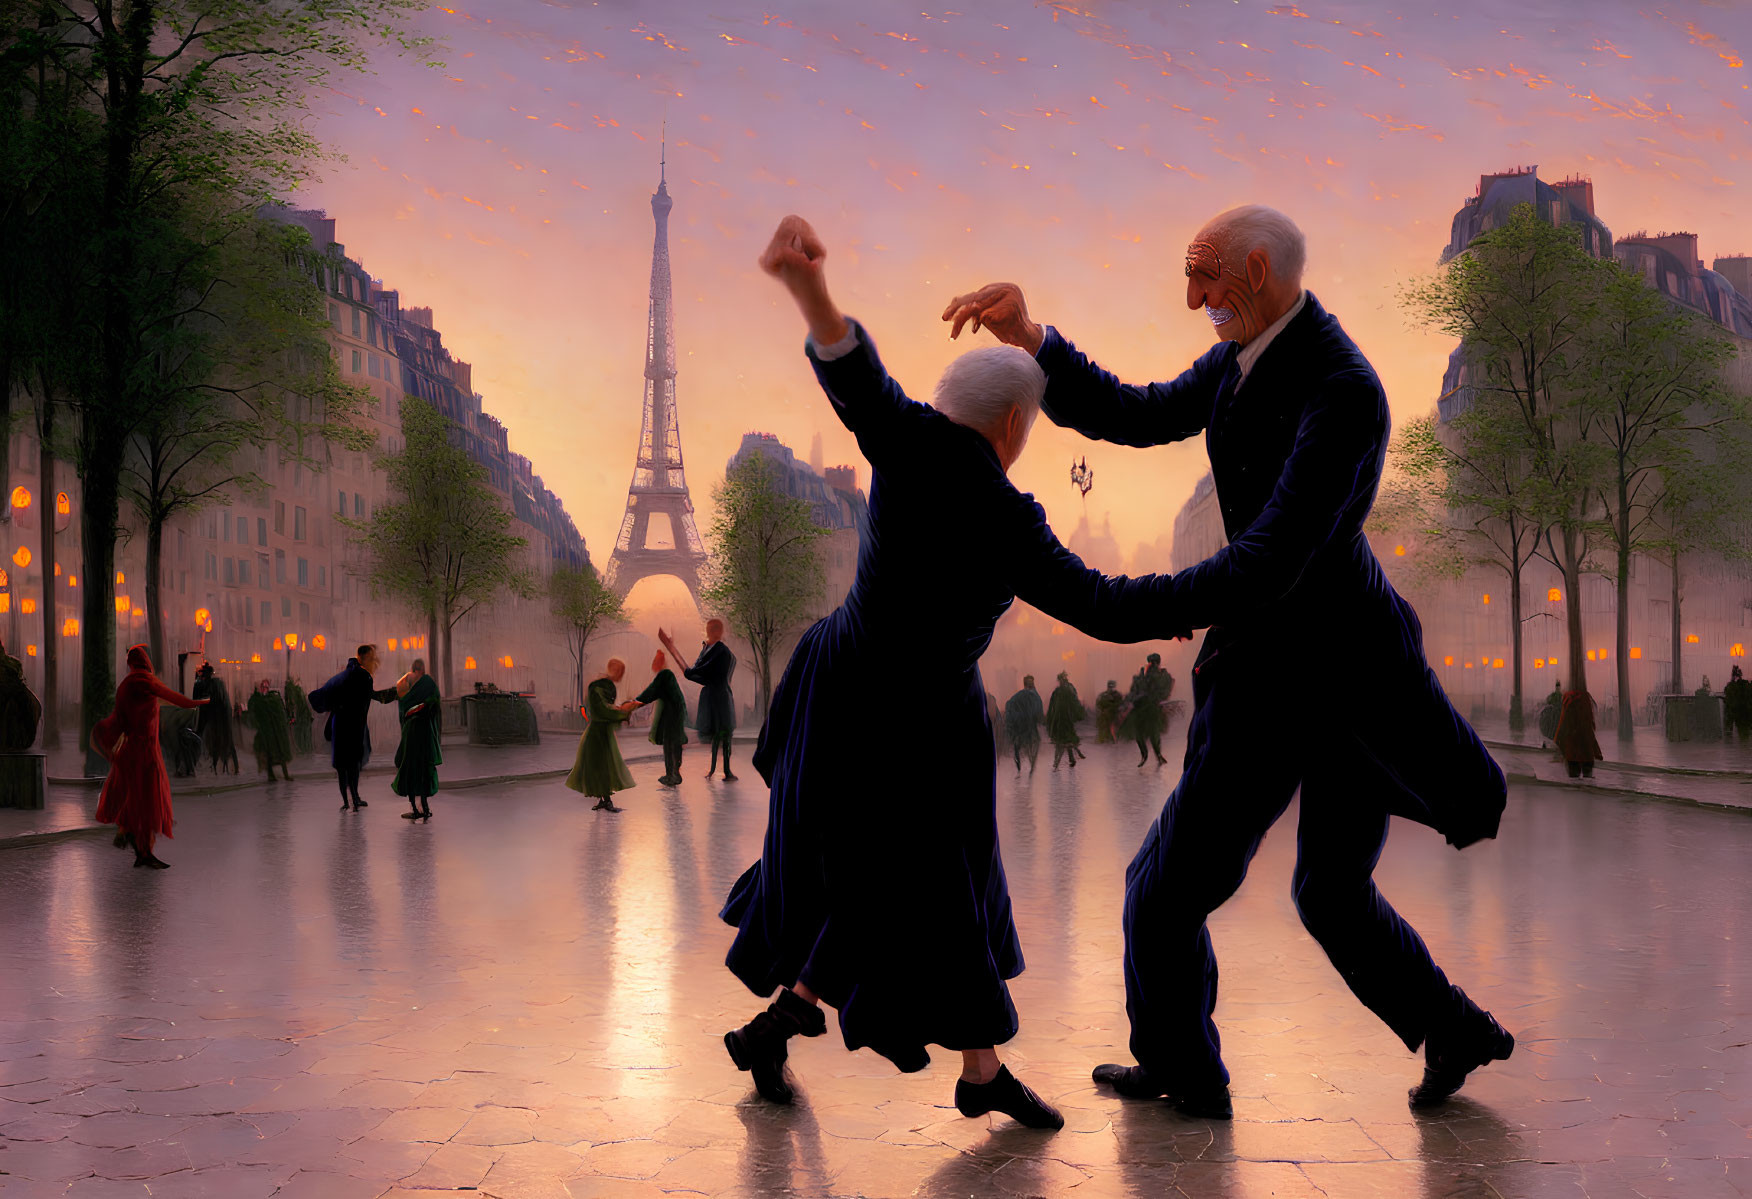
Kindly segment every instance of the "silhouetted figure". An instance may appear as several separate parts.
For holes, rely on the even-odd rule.
[[[291,781],[289,765],[292,755],[290,721],[280,695],[271,689],[270,680],[260,679],[250,697],[246,711],[255,731],[253,748],[258,767],[267,774],[269,781],[273,780],[273,767],[279,766],[285,779]]]
[[[997,838],[995,767],[978,660],[1015,597],[1098,637],[1130,641],[1173,632],[1157,615],[1165,579],[1109,579],[1086,567],[1055,538],[1040,506],[1011,486],[1006,473],[1025,443],[1042,381],[1036,365],[1012,349],[981,350],[958,359],[940,378],[932,408],[909,400],[884,369],[867,332],[840,316],[824,288],[821,243],[799,217],[783,221],[762,264],[787,284],[810,326],[809,356],[835,413],[855,436],[874,473],[854,579],[842,603],[803,634],[777,687],[753,762],[771,788],[762,857],[735,883],[721,916],[738,929],[726,965],[758,996],[779,995],[765,1011],[724,1037],[732,1058],[768,1100],[788,1103],[793,1093],[783,1074],[789,1037],[826,1031],[817,1000],[835,1007],[846,1047],[870,1046],[909,1073],[928,1064],[928,1043],[962,1051],[956,1108],[969,1117],[999,1110],[1032,1127],[1061,1128],[1062,1117],[1000,1065],[996,1048],[1017,1033],[1017,1016],[1006,985],[1023,967]],[[929,770],[920,771],[916,754],[870,755],[867,712],[904,720],[923,700],[931,705],[935,727]]]
[[[430,800],[439,788],[437,768],[442,762],[441,744],[442,698],[436,682],[427,672],[423,659],[416,658],[407,673],[397,681],[395,688],[401,734],[395,758],[397,771],[391,786],[393,792],[408,799],[411,811],[402,814],[403,818],[429,820],[432,815]]]
[[[692,667],[683,666],[683,677],[701,687],[695,727],[702,741],[711,747],[711,757],[706,778],[711,778],[721,752],[723,761],[722,777],[726,781],[737,781],[731,769],[731,743],[736,723],[735,704],[730,684],[737,664],[736,657],[723,640],[724,625],[722,620],[713,617],[706,622],[706,640]],[[668,633],[659,628],[659,639],[672,658],[680,664],[686,661]]]
[[[22,662],[7,653],[0,642],[0,752],[16,753],[28,749],[34,743],[42,716],[42,704],[25,682]]]
[[[223,680],[217,677],[210,662],[203,662],[196,672],[196,681],[192,689],[193,699],[210,701],[199,711],[196,731],[202,741],[215,774],[228,763],[231,773],[238,773],[239,765],[235,741],[233,704]]]
[[[1542,706],[1538,720],[1538,726],[1542,739],[1542,745],[1555,742],[1563,707],[1563,694],[1560,683],[1554,683],[1553,690]]]
[[[1220,340],[1175,380],[1138,386],[1120,383],[1056,331],[1030,320],[1020,288],[998,283],[950,302],[944,320],[969,322],[1035,354],[1050,380],[1042,408],[1051,420],[1094,438],[1141,448],[1205,434],[1227,545],[1174,577],[1167,612],[1180,627],[1209,630],[1196,658],[1184,774],[1128,869],[1125,910],[1127,1008],[1137,1066],[1101,1065],[1094,1079],[1129,1097],[1169,1096],[1183,1113],[1227,1118],[1231,1107],[1216,1025],[1217,970],[1205,919],[1237,890],[1264,835],[1301,790],[1294,896],[1303,921],[1352,991],[1412,1050],[1425,1049],[1425,1077],[1409,1096],[1414,1107],[1440,1103],[1460,1087],[1471,1070],[1512,1053],[1514,1039],[1445,977],[1414,930],[1388,905],[1371,879],[1394,813],[1429,824],[1459,848],[1496,833],[1506,801],[1505,777],[1474,732],[1452,707],[1423,656],[1420,622],[1384,576],[1364,533],[1391,433],[1385,392],[1363,353],[1302,283],[1304,236],[1284,214],[1252,204],[1221,214],[1201,229],[1185,253],[1186,305],[1208,316]],[[1284,646],[1344,646],[1346,661],[1319,699],[1271,725],[1269,745],[1262,746],[1262,682],[1282,670]]]
[[[159,744],[159,708],[161,701],[187,709],[210,704],[211,700],[188,698],[162,684],[154,675],[146,646],[136,644],[127,655],[129,671],[118,686],[113,713],[94,726],[91,736],[93,746],[110,761],[95,820],[117,825],[116,845],[135,848],[135,867],[168,868],[153,852],[157,836],[172,837],[173,815],[170,787]]]
[[[1736,665],[1732,667],[1731,681],[1723,688],[1724,718],[1728,727],[1733,729],[1739,740],[1744,741],[1752,731],[1752,682],[1744,678],[1741,667]]]
[[[1592,778],[1594,762],[1604,758],[1596,734],[1596,703],[1587,691],[1564,692],[1560,717],[1553,741],[1564,758],[1570,778]]]
[[[313,731],[314,715],[304,690],[296,679],[289,677],[285,680],[284,699],[291,723],[294,749],[297,754],[309,754],[313,749]]]
[[[1026,675],[1022,687],[1006,702],[1004,724],[1019,775],[1024,752],[1028,756],[1030,774],[1034,770],[1040,746],[1040,726],[1045,722],[1045,706],[1034,684],[1034,676]]]
[[[1160,666],[1160,653],[1152,653],[1147,656],[1146,665],[1133,679],[1126,699],[1129,709],[1123,720],[1122,733],[1129,739],[1135,741],[1140,752],[1140,767],[1148,763],[1150,750],[1154,752],[1158,765],[1167,764],[1161,750],[1161,738],[1167,726],[1165,705],[1171,696],[1174,683],[1172,675]]]
[[[1096,735],[1096,744],[1113,743],[1116,739],[1116,734],[1120,711],[1125,699],[1124,694],[1117,690],[1116,680],[1108,680],[1105,690],[1097,697],[1095,705]]]
[[[682,781],[680,770],[684,747],[687,742],[687,715],[685,697],[673,671],[667,667],[664,654],[660,651],[654,656],[652,667],[654,674],[652,682],[636,698],[640,704],[654,703],[658,705],[650,727],[649,740],[663,749],[665,770],[659,781],[665,786],[676,787]]]
[[[343,670],[308,695],[313,711],[328,714],[324,735],[331,743],[331,762],[336,772],[342,800],[341,809],[357,811],[368,805],[359,794],[359,776],[371,757],[371,742],[368,720],[371,703],[392,703],[397,697],[395,687],[379,689],[374,687],[373,676],[381,661],[374,644],[361,644]]]
[[[640,704],[636,699],[616,704],[616,686],[624,676],[625,666],[620,659],[610,659],[606,664],[605,675],[592,681],[586,689],[585,715],[588,723],[579,743],[574,765],[565,782],[568,788],[598,800],[591,810],[622,811],[612,800],[613,793],[634,787],[634,781],[619,750],[616,737],[619,727]]]
[[[1054,745],[1053,769],[1057,769],[1062,756],[1068,754],[1073,769],[1077,761],[1080,738],[1075,725],[1086,717],[1087,713],[1066,673],[1062,671],[1057,677],[1058,686],[1053,691],[1047,708],[1046,721],[1048,733]]]

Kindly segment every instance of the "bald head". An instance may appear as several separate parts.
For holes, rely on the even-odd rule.
[[[1301,294],[1306,255],[1304,235],[1291,219],[1276,210],[1259,204],[1227,210],[1207,222],[1188,247],[1185,264],[1188,308],[1205,309],[1219,338],[1246,345],[1292,308]]]

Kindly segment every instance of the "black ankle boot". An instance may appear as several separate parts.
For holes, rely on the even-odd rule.
[[[955,1091],[955,1105],[964,1116],[975,1117],[995,1111],[1008,1115],[1026,1127],[1041,1129],[1062,1129],[1064,1121],[1060,1112],[1013,1076],[1006,1066],[1000,1066],[997,1076],[985,1083],[976,1083],[963,1079],[958,1080]]]
[[[819,1007],[800,998],[788,988],[783,988],[770,1006],[743,1027],[724,1034],[725,1046],[738,1069],[750,1072],[759,1093],[771,1102],[789,1105],[794,1097],[792,1089],[782,1076],[788,1055],[787,1042],[793,1035],[820,1036],[826,1031],[825,1015]]]

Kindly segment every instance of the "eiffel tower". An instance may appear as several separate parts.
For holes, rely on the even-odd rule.
[[[641,578],[668,574],[684,582],[698,605],[700,588],[699,573],[707,558],[694,518],[694,511],[684,475],[676,400],[676,356],[673,338],[673,307],[666,223],[673,204],[666,187],[666,162],[660,162],[660,185],[650,201],[656,225],[650,288],[643,412],[640,441],[623,520],[607,572],[607,583],[623,598]],[[658,531],[667,526],[668,537],[653,537],[652,518],[659,516]]]

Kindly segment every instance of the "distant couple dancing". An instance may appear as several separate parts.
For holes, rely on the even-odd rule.
[[[1000,1064],[995,1049],[1019,1030],[1007,983],[1024,969],[998,844],[993,741],[977,662],[1014,597],[1105,641],[1132,642],[1208,631],[1196,659],[1185,771],[1126,872],[1124,973],[1134,1065],[1098,1065],[1093,1079],[1130,1098],[1165,1098],[1186,1115],[1228,1119],[1232,1107],[1213,1014],[1218,976],[1205,919],[1238,889],[1264,834],[1301,790],[1294,900],[1303,921],[1357,997],[1427,1064],[1411,1103],[1441,1103],[1475,1068],[1510,1055],[1514,1039],[1449,980],[1371,880],[1394,813],[1437,829],[1458,849],[1495,834],[1507,798],[1504,776],[1425,665],[1417,616],[1388,583],[1363,534],[1389,440],[1389,409],[1375,371],[1302,282],[1304,238],[1283,214],[1253,205],[1218,215],[1193,240],[1185,261],[1187,307],[1205,310],[1220,340],[1175,380],[1141,386],[1120,384],[1051,327],[1033,322],[1017,286],[998,283],[955,299],[943,313],[955,338],[968,323],[1006,344],[967,352],[945,369],[929,406],[911,401],[883,368],[870,335],[829,299],[819,237],[797,216],[781,222],[760,264],[789,290],[808,326],[807,354],[834,410],[874,470],[855,579],[842,605],[803,635],[775,694],[753,763],[772,788],[762,857],[735,883],[721,916],[738,929],[726,964],[757,995],[779,994],[766,1011],[724,1037],[731,1056],[769,1100],[788,1103],[787,1040],[826,1032],[821,1002],[836,1008],[846,1048],[872,1047],[907,1073],[926,1066],[928,1043],[962,1052],[955,1106],[970,1117],[998,1110],[1031,1127],[1061,1128],[1061,1115]],[[1038,412],[1089,437],[1142,448],[1205,434],[1229,545],[1173,576],[1103,577],[1058,543],[1039,504],[1007,480]],[[1288,744],[1258,753],[1248,684],[1275,665],[1277,643],[1345,645],[1354,698],[1392,696],[1389,705],[1333,702],[1287,731]],[[911,712],[921,693],[949,704],[936,758],[872,764],[850,709]]]

